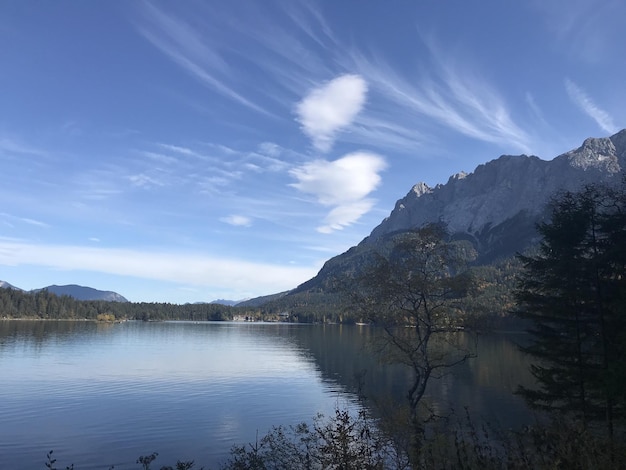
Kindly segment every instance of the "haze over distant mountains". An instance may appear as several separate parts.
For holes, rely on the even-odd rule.
[[[61,286],[57,285],[52,285],[39,289],[35,289],[28,291],[33,293],[45,290],[58,296],[66,295],[78,300],[98,300],[120,302],[128,302],[128,300],[116,292],[110,291],[104,291],[88,287],[77,285],[65,285]],[[5,281],[0,281],[0,288],[9,288],[23,291],[23,290]]]
[[[18,290],[23,290],[17,287],[16,287],[5,281],[1,281],[0,279],[0,288],[8,288]]]

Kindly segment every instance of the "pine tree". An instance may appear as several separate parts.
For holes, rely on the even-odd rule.
[[[537,256],[519,256],[525,268],[516,295],[520,316],[531,321],[532,343],[523,349],[538,360],[530,368],[538,383],[539,389],[520,388],[519,392],[534,407],[573,414],[587,424],[593,421],[605,420],[608,433],[612,436],[615,419],[624,419],[624,394],[625,378],[624,345],[626,294],[626,184],[619,190],[599,185],[589,185],[578,193],[566,192],[552,201],[550,221],[537,226],[542,239]]]

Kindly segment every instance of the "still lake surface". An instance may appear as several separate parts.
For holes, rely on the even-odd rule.
[[[254,441],[276,425],[291,425],[310,420],[318,413],[333,414],[335,407],[356,407],[359,383],[368,397],[390,396],[402,403],[409,375],[403,367],[383,364],[367,345],[380,331],[374,328],[354,326],[224,322],[189,323],[183,322],[102,324],[91,322],[0,321],[0,469],[44,469],[46,453],[53,448],[59,469],[74,463],[76,470],[107,469],[114,464],[116,470],[137,469],[137,456],[159,452],[156,468],[183,460],[195,460],[198,465],[215,469],[227,458],[230,446]],[[517,337],[500,333],[478,337],[461,332],[463,340],[476,349],[478,357],[456,367],[453,373],[431,383],[429,393],[434,404],[442,410],[468,407],[473,417],[515,428],[533,420],[521,399],[512,393],[519,383],[531,384],[527,359],[516,348]]]

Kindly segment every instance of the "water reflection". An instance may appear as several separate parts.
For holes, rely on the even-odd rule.
[[[461,349],[475,352],[476,357],[455,366],[441,378],[430,380],[427,394],[432,406],[440,413],[445,415],[451,408],[458,412],[467,408],[475,419],[514,428],[531,423],[534,418],[521,398],[513,394],[518,385],[532,386],[535,381],[529,371],[529,359],[518,350],[517,342],[523,339],[522,335],[509,333],[482,335],[460,332],[455,335]],[[378,336],[385,334],[381,330],[369,327],[327,326],[322,325],[291,332],[301,347],[313,356],[325,380],[338,382],[354,393],[360,390],[369,400],[384,402],[390,399],[397,404],[404,404],[411,377],[410,369],[397,364],[388,364],[375,352]]]
[[[374,328],[334,325],[309,325],[229,323],[142,323],[105,324],[89,322],[0,321],[0,415],[4,421],[0,429],[0,453],[7,468],[39,468],[47,450],[54,448],[57,455],[68,455],[81,470],[113,465],[117,468],[135,468],[136,456],[158,450],[164,464],[177,459],[192,459],[215,468],[233,443],[250,442],[273,426],[310,420],[317,412],[331,413],[336,404],[353,403],[360,385],[372,402],[388,398],[403,404],[411,374],[402,366],[385,364],[370,346],[381,332]],[[499,335],[474,337],[463,333],[456,337],[466,345],[476,347],[478,358],[457,366],[452,374],[432,383],[428,391],[434,403],[442,409],[467,406],[473,414],[493,418],[508,427],[530,420],[522,402],[511,393],[519,383],[532,384],[525,360],[510,337]]]

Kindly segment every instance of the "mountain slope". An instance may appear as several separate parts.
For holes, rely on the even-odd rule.
[[[429,223],[444,222],[454,238],[470,240],[479,254],[477,264],[484,265],[515,254],[537,241],[535,225],[543,217],[545,208],[551,197],[560,191],[580,189],[584,184],[595,182],[619,183],[624,176],[626,167],[626,129],[610,137],[586,139],[581,147],[547,161],[534,156],[504,156],[479,166],[470,174],[460,173],[451,177],[446,184],[440,184],[432,188],[423,183],[416,184],[406,196],[398,201],[390,215],[385,219],[357,246],[327,261],[317,276],[294,289],[291,294],[327,290],[335,279],[355,270],[381,241],[395,233],[418,228]]]
[[[76,285],[65,285],[61,286],[55,285],[51,285],[39,290],[46,290],[57,295],[66,295],[78,300],[99,300],[121,302],[128,302],[128,300],[116,292],[108,291],[103,291],[88,287]]]
[[[21,291],[23,289],[17,288],[19,287],[14,286],[9,283],[5,281],[0,280],[0,288],[4,288],[17,290]]]
[[[626,165],[626,129],[608,138],[592,138],[585,140],[581,147],[561,155],[550,161],[545,161],[533,156],[504,156],[479,166],[470,174],[462,173],[452,176],[446,184],[431,188],[423,183],[416,184],[403,199],[399,200],[388,218],[375,228],[365,242],[371,244],[385,234],[417,227],[433,222],[445,222],[452,233],[469,238],[483,255],[498,247],[498,241],[511,234],[519,241],[517,249],[529,242],[533,231],[525,230],[520,234],[517,229],[530,226],[541,217],[546,204],[555,193],[564,190],[576,190],[586,183],[619,181]]]

